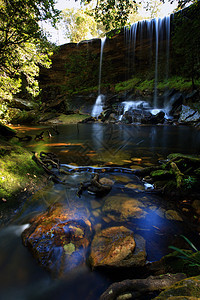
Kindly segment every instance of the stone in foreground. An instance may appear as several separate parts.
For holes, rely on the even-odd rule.
[[[137,235],[133,238],[133,231],[130,230],[123,226],[118,226],[114,227],[107,228],[97,233],[92,241],[90,258],[90,262],[93,268],[100,267],[126,267],[141,266],[145,264],[146,256],[145,246],[145,242],[143,238]]]
[[[74,268],[85,263],[87,251],[89,245],[92,232],[90,221],[88,219],[88,213],[86,209],[79,207],[75,207],[73,211],[60,204],[55,204],[46,212],[38,216],[32,221],[31,226],[22,233],[23,244],[28,247],[40,265],[49,271],[55,277],[61,277]]]

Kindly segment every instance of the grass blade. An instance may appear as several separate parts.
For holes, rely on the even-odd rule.
[[[188,238],[183,235],[180,236],[185,239],[188,244],[196,251],[198,252],[198,250],[194,245]]]

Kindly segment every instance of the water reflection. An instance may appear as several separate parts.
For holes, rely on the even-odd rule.
[[[100,164],[107,162],[111,162],[115,164],[119,164],[120,158],[129,160],[135,157],[141,157],[148,156],[154,162],[157,155],[165,157],[170,153],[174,152],[191,153],[199,153],[200,149],[200,132],[195,129],[195,128],[183,126],[145,126],[117,124],[106,124],[96,123],[94,124],[62,125],[58,126],[59,135],[55,135],[52,131],[52,136],[50,140],[45,134],[44,140],[34,142],[35,132],[35,126],[33,129],[24,127],[20,128],[24,133],[33,136],[33,141],[24,144],[28,147],[31,147],[31,150],[38,151],[44,150],[56,152],[63,163],[75,163],[79,165]],[[47,130],[52,130],[48,126]],[[40,130],[44,130],[43,126]]]

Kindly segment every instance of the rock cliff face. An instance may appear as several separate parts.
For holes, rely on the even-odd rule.
[[[131,29],[122,29],[119,33],[113,32],[111,38],[107,38],[105,44],[103,52],[101,83],[103,90],[112,92],[112,85],[116,83],[124,81],[134,77],[138,77],[142,80],[152,80],[154,86],[155,82],[169,78],[170,76],[177,75],[180,68],[185,62],[175,50],[172,42],[172,38],[176,24],[173,16],[160,20],[142,21],[132,25]],[[90,95],[93,91],[97,96],[99,76],[99,67],[101,47],[101,39],[94,39],[87,41],[83,41],[77,44],[73,43],[65,44],[59,47],[57,52],[52,56],[52,65],[51,69],[41,69],[40,76],[40,86],[43,90],[43,100],[52,99],[59,95],[68,95],[73,93]],[[194,19],[199,16],[199,3],[195,6],[196,15],[189,9],[185,9],[177,18],[182,18],[185,14]],[[187,73],[187,67],[185,72]]]
[[[99,67],[101,44],[101,39],[92,39],[94,40],[84,41],[77,44],[71,43],[60,46],[58,52],[53,55],[52,60],[52,69],[41,69],[40,76],[40,84],[42,88],[53,86],[62,88],[62,90],[73,91],[79,90],[86,88],[94,87],[98,86],[99,74]],[[141,42],[140,40],[141,30],[139,27],[137,35],[138,37],[135,46],[130,44],[133,41],[129,40],[125,41],[125,36],[123,30],[118,34],[114,34],[111,38],[107,38],[104,48],[103,55],[101,84],[110,84],[126,80],[130,78],[134,74],[150,78],[154,78],[155,60],[155,39],[150,41],[145,31]],[[166,41],[162,40],[162,48],[159,54],[160,58],[167,47],[165,47]]]

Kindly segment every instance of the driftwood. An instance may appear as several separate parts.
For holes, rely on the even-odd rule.
[[[186,275],[182,273],[178,273],[176,274],[167,274],[156,276],[149,276],[149,277],[145,279],[141,279],[125,280],[121,282],[118,282],[113,284],[101,295],[100,300],[115,300],[120,299],[120,296],[127,295],[127,298],[122,298],[125,299],[134,299],[139,296],[147,294],[150,292],[160,291],[185,278],[186,278]]]
[[[41,133],[35,136],[34,140],[37,141],[38,141],[43,139],[44,131],[41,132]]]
[[[77,193],[78,197],[79,195],[79,198],[84,190],[88,190],[88,192],[95,194],[99,196],[102,196],[110,192],[110,191],[112,187],[111,185],[105,185],[100,183],[99,180],[99,175],[100,174],[96,173],[91,181],[92,182],[88,182],[82,183],[81,184]]]
[[[59,161],[55,155],[56,154],[50,153],[41,152],[40,155],[38,153],[34,152],[32,153],[34,153],[33,158],[33,159],[38,165],[42,167],[47,174],[51,176],[48,178],[57,183],[65,184],[65,181],[62,181],[54,172],[49,169],[50,166],[58,169],[59,172],[60,165]]]

